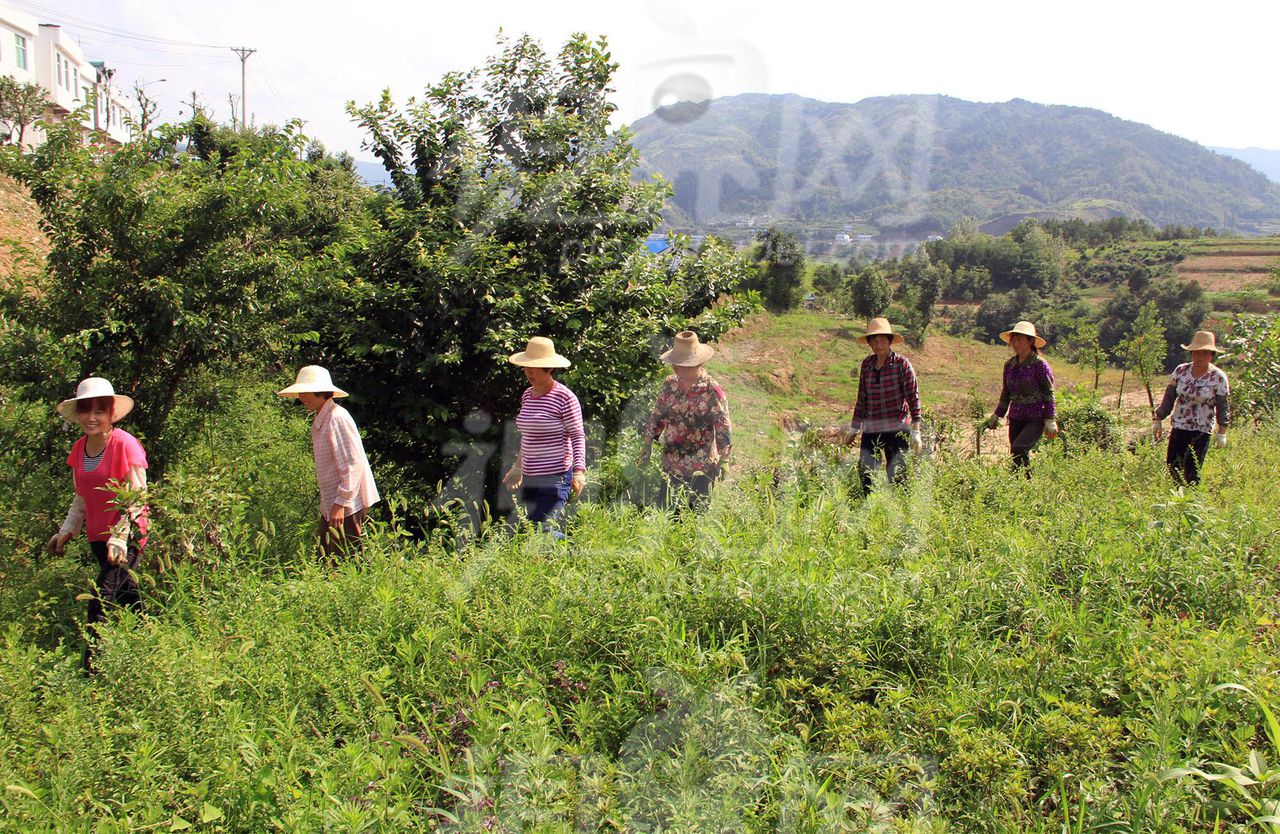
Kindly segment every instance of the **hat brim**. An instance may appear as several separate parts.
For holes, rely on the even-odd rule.
[[[557,354],[546,356],[530,358],[527,351],[522,351],[510,356],[508,360],[511,364],[524,367],[551,369],[559,369],[571,367],[571,361],[564,357]]]
[[[1014,334],[1027,336],[1033,339],[1033,342],[1037,348],[1042,348],[1047,345],[1047,341],[1043,338],[1037,335],[1029,334],[1014,330],[1001,332],[1000,336],[1001,340],[1007,344],[1010,343],[1011,337]]]
[[[714,349],[709,345],[699,343],[696,350],[691,353],[677,354],[676,349],[672,348],[660,355],[662,361],[673,366],[690,367],[700,366],[710,359],[715,353]]]
[[[1185,350],[1190,351],[1207,350],[1219,355],[1220,355],[1226,352],[1224,350],[1215,346],[1197,346],[1184,344],[1180,346]]]
[[[127,417],[132,411],[135,405],[134,400],[126,395],[112,394],[114,402],[112,417],[113,424]],[[76,404],[80,399],[94,399],[98,397],[90,396],[81,398],[72,398],[61,402],[55,407],[55,411],[68,422],[75,422]]]
[[[290,398],[296,398],[301,393],[320,393],[331,392],[334,398],[341,398],[349,396],[348,393],[335,387],[321,387],[314,384],[307,383],[295,384],[288,387],[277,392],[278,396]]]
[[[862,342],[869,346],[871,337],[879,335],[888,336],[891,338],[891,345],[896,345],[901,344],[904,340],[903,334],[898,333],[878,331],[876,332],[868,333],[861,337]]]

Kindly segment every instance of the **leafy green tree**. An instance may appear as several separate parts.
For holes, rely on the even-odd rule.
[[[33,82],[19,82],[12,76],[0,75],[0,122],[6,127],[6,141],[13,142],[20,146],[25,142],[25,129],[46,113],[51,103],[48,94],[41,85]],[[17,136],[13,135],[16,130]]]
[[[206,398],[207,388],[192,385],[206,369],[255,367],[291,355],[301,342],[315,338],[315,317],[302,312],[307,296],[343,273],[345,251],[360,237],[362,188],[349,172],[323,171],[301,160],[302,141],[296,125],[257,132],[231,132],[199,119],[186,125],[166,126],[106,154],[84,146],[75,119],[49,126],[47,141],[28,156],[6,148],[2,168],[30,188],[51,246],[44,278],[10,311],[28,335],[21,343],[31,355],[21,380],[45,401],[65,395],[80,377],[102,374],[139,402],[130,427],[146,436],[153,456],[161,465],[179,439],[168,431],[170,414],[179,398]]]
[[[1080,321],[1072,332],[1068,342],[1072,361],[1092,369],[1094,373],[1093,391],[1097,391],[1101,375],[1106,366],[1108,353],[1101,344],[1098,323],[1089,321]]]
[[[1061,241],[1049,234],[1035,221],[1027,220],[1020,223],[1009,235],[1020,247],[1018,270],[1021,285],[1044,292],[1051,292],[1056,289],[1062,276],[1065,260],[1065,248]]]
[[[880,267],[872,264],[859,272],[849,281],[849,293],[852,310],[859,317],[867,319],[882,315],[889,307],[892,301],[892,288]]]
[[[329,362],[359,384],[352,393],[377,404],[361,423],[375,445],[398,449],[414,484],[432,484],[452,473],[454,462],[443,450],[476,441],[499,442],[502,428],[517,412],[524,380],[505,360],[533,335],[549,336],[575,364],[561,377],[580,397],[587,417],[614,428],[634,389],[662,371],[655,350],[674,330],[710,322],[708,308],[725,295],[740,294],[743,268],[732,251],[709,241],[695,257],[675,246],[671,255],[650,256],[642,244],[657,225],[670,188],[660,182],[632,177],[639,159],[626,130],[610,130],[613,62],[604,43],[577,34],[553,57],[527,36],[507,43],[482,69],[450,73],[402,108],[387,93],[367,106],[347,105],[367,133],[365,146],[384,164],[394,187],[374,204],[377,226],[366,247],[353,255],[355,275],[339,303],[332,306],[325,329],[335,337]],[[496,487],[496,459],[486,474],[490,495]]]
[[[782,312],[794,308],[800,299],[803,291],[803,278],[806,262],[803,247],[796,236],[775,226],[760,233],[757,238],[756,258],[758,272],[752,287],[760,292],[766,307],[775,312]]]
[[[1154,416],[1155,406],[1151,383],[1155,375],[1159,373],[1163,365],[1166,349],[1165,333],[1156,305],[1150,301],[1142,306],[1128,337],[1120,344],[1120,353],[1124,358],[1126,368],[1135,371],[1145,388],[1151,410]]]

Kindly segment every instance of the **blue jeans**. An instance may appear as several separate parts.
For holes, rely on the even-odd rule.
[[[556,475],[525,476],[519,492],[519,500],[525,510],[530,522],[536,523],[557,538],[565,538],[565,534],[559,530],[556,526],[571,493],[572,470]]]

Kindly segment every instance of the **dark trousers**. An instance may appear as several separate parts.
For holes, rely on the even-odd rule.
[[[1169,435],[1166,462],[1171,475],[1176,483],[1191,485],[1199,484],[1200,471],[1209,446],[1211,435],[1207,433],[1177,428],[1171,428]]]
[[[713,486],[718,476],[718,471],[713,471],[687,476],[664,472],[660,488],[659,499],[660,506],[681,509],[699,509],[706,506]]]
[[[523,480],[519,492],[519,500],[525,511],[529,521],[537,524],[557,538],[565,538],[565,534],[555,527],[571,494],[572,470],[556,475],[526,476]]]
[[[108,559],[108,546],[106,541],[90,541],[90,549],[98,564],[99,570],[95,583],[96,593],[89,599],[86,631],[88,639],[82,658],[85,669],[92,670],[92,648],[97,636],[96,624],[106,621],[108,611],[119,608],[128,608],[136,612],[141,610],[141,601],[138,584],[134,572],[140,559],[140,550],[134,542],[128,544],[125,565],[111,564]]]
[[[860,479],[864,493],[871,490],[873,473],[879,470],[882,456],[885,462],[887,477],[891,483],[900,484],[906,479],[906,471],[905,458],[908,447],[907,433],[903,431],[869,432],[864,431],[861,436],[860,450],[858,466]]]
[[[361,543],[364,526],[368,513],[367,507],[355,512],[345,515],[342,525],[338,527],[331,525],[327,517],[322,516],[319,521],[318,532],[320,544],[320,555],[327,560],[340,555],[349,555],[357,549]]]
[[[1044,419],[1022,420],[1008,419],[1008,431],[1014,469],[1023,471],[1030,479],[1030,451],[1043,435],[1045,424]]]

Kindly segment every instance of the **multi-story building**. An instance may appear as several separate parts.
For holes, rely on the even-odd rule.
[[[114,144],[127,142],[132,136],[132,116],[128,101],[112,83],[113,72],[100,61],[89,62],[80,46],[57,24],[41,23],[33,16],[0,2],[0,74],[12,76],[20,82],[39,84],[49,96],[50,107],[44,118],[49,121],[61,121],[80,111],[86,141],[104,141]],[[44,139],[44,132],[33,125],[27,129],[24,139],[26,145],[39,145]]]

